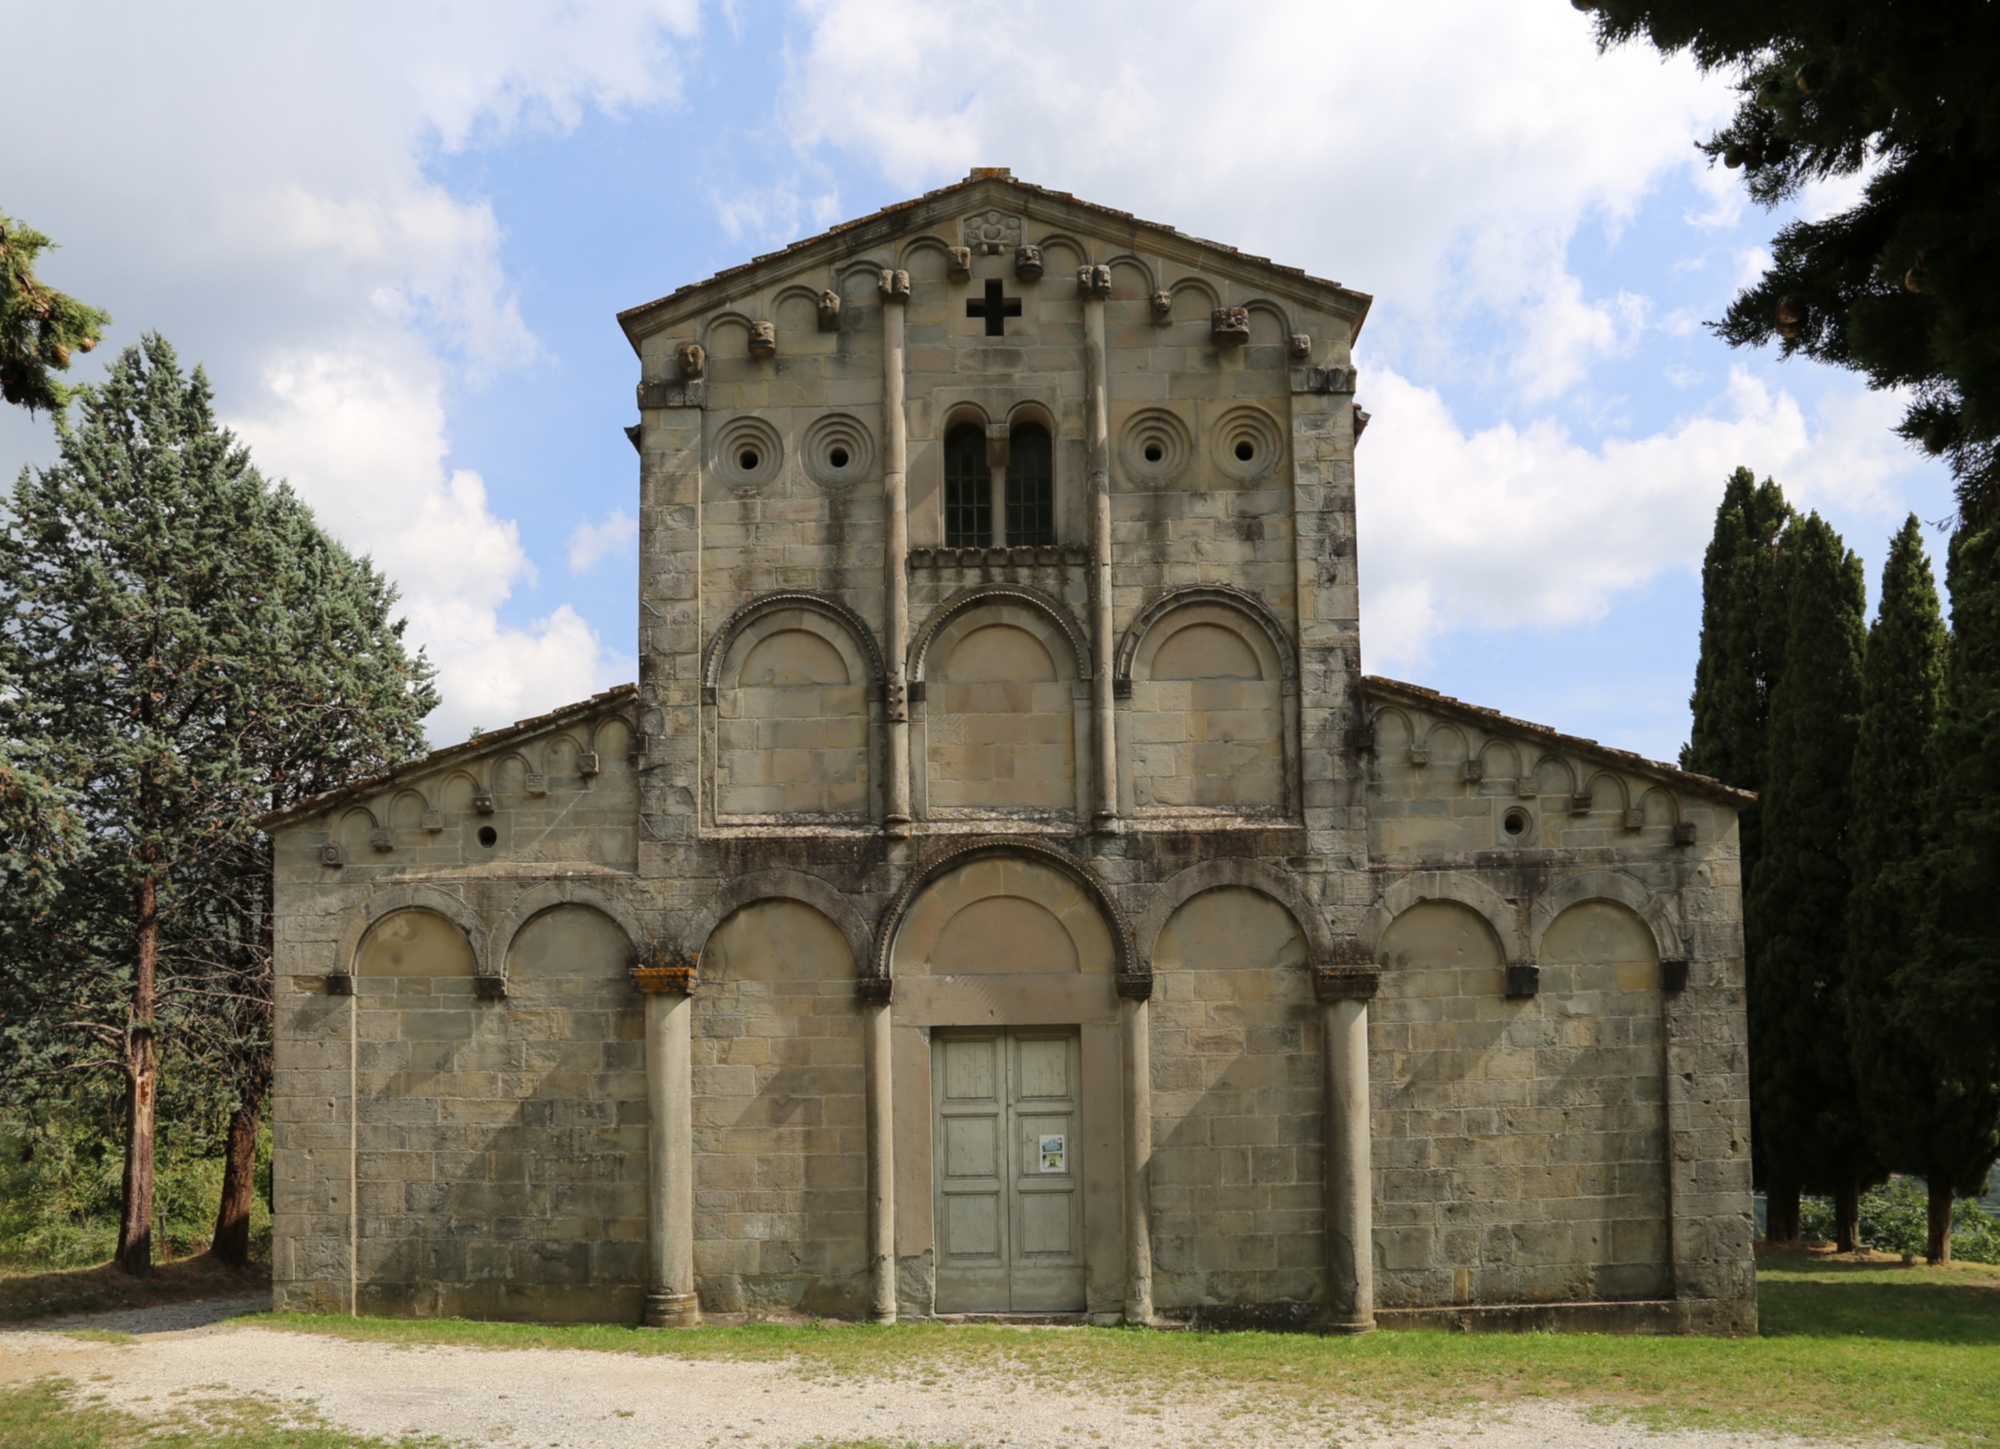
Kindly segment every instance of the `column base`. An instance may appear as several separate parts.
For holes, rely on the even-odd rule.
[[[1329,1319],[1322,1326],[1322,1331],[1327,1334],[1349,1336],[1365,1334],[1375,1331],[1377,1326],[1372,1314],[1363,1318]]]
[[[651,1328],[674,1328],[700,1326],[701,1314],[697,1295],[656,1290],[647,1293],[644,1303],[641,1326]]]

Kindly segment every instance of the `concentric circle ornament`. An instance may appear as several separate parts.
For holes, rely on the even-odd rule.
[[[814,421],[806,431],[801,445],[802,461],[809,476],[822,487],[831,491],[843,491],[868,476],[873,462],[873,444],[869,432],[859,420],[847,414],[829,414]]]
[[[1136,414],[1126,423],[1120,442],[1120,461],[1127,477],[1140,481],[1161,484],[1173,482],[1184,473],[1192,453],[1192,438],[1186,423],[1174,413],[1164,409],[1146,409]]]
[[[1282,451],[1282,436],[1275,420],[1260,408],[1240,407],[1224,415],[1214,426],[1209,439],[1213,461],[1224,476],[1244,482],[1264,477],[1275,468]]]
[[[714,473],[731,488],[752,489],[770,483],[778,476],[783,457],[782,441],[775,428],[763,419],[752,416],[739,416],[726,421],[716,433],[711,456]]]

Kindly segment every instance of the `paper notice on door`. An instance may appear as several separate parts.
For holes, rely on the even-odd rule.
[[[1063,1134],[1039,1136],[1040,1169],[1042,1173],[1066,1173],[1066,1140]]]

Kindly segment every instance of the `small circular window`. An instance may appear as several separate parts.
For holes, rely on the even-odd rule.
[[[1159,442],[1148,442],[1143,449],[1143,456],[1147,462],[1157,464],[1164,459],[1165,451]]]
[[[859,420],[844,414],[831,414],[820,417],[804,432],[800,447],[800,456],[807,474],[822,487],[832,491],[842,491],[855,485],[867,475],[872,459],[872,439]]]
[[[1532,825],[1531,815],[1524,809],[1516,807],[1508,810],[1503,818],[1502,827],[1509,839],[1522,840],[1528,835]]]
[[[713,457],[715,470],[721,481],[734,488],[749,489],[772,483],[778,476],[783,454],[782,444],[774,427],[762,418],[739,415],[726,421],[715,441]]]
[[[1241,440],[1236,443],[1233,449],[1234,456],[1238,461],[1246,463],[1254,461],[1256,454],[1255,444],[1248,440]]]
[[[1245,406],[1233,410],[1214,423],[1211,435],[1211,456],[1222,475],[1243,483],[1265,478],[1282,457],[1282,435],[1275,420],[1260,408]]]
[[[497,830],[490,825],[481,827],[478,832],[478,840],[482,847],[492,848],[497,844],[498,836]]]

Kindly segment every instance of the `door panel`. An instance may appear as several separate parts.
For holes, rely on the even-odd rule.
[[[1079,1102],[1080,1044],[1075,1031],[1041,1029],[937,1032],[933,1040],[938,1246],[937,1307],[940,1312],[1069,1312],[1084,1308]]]

